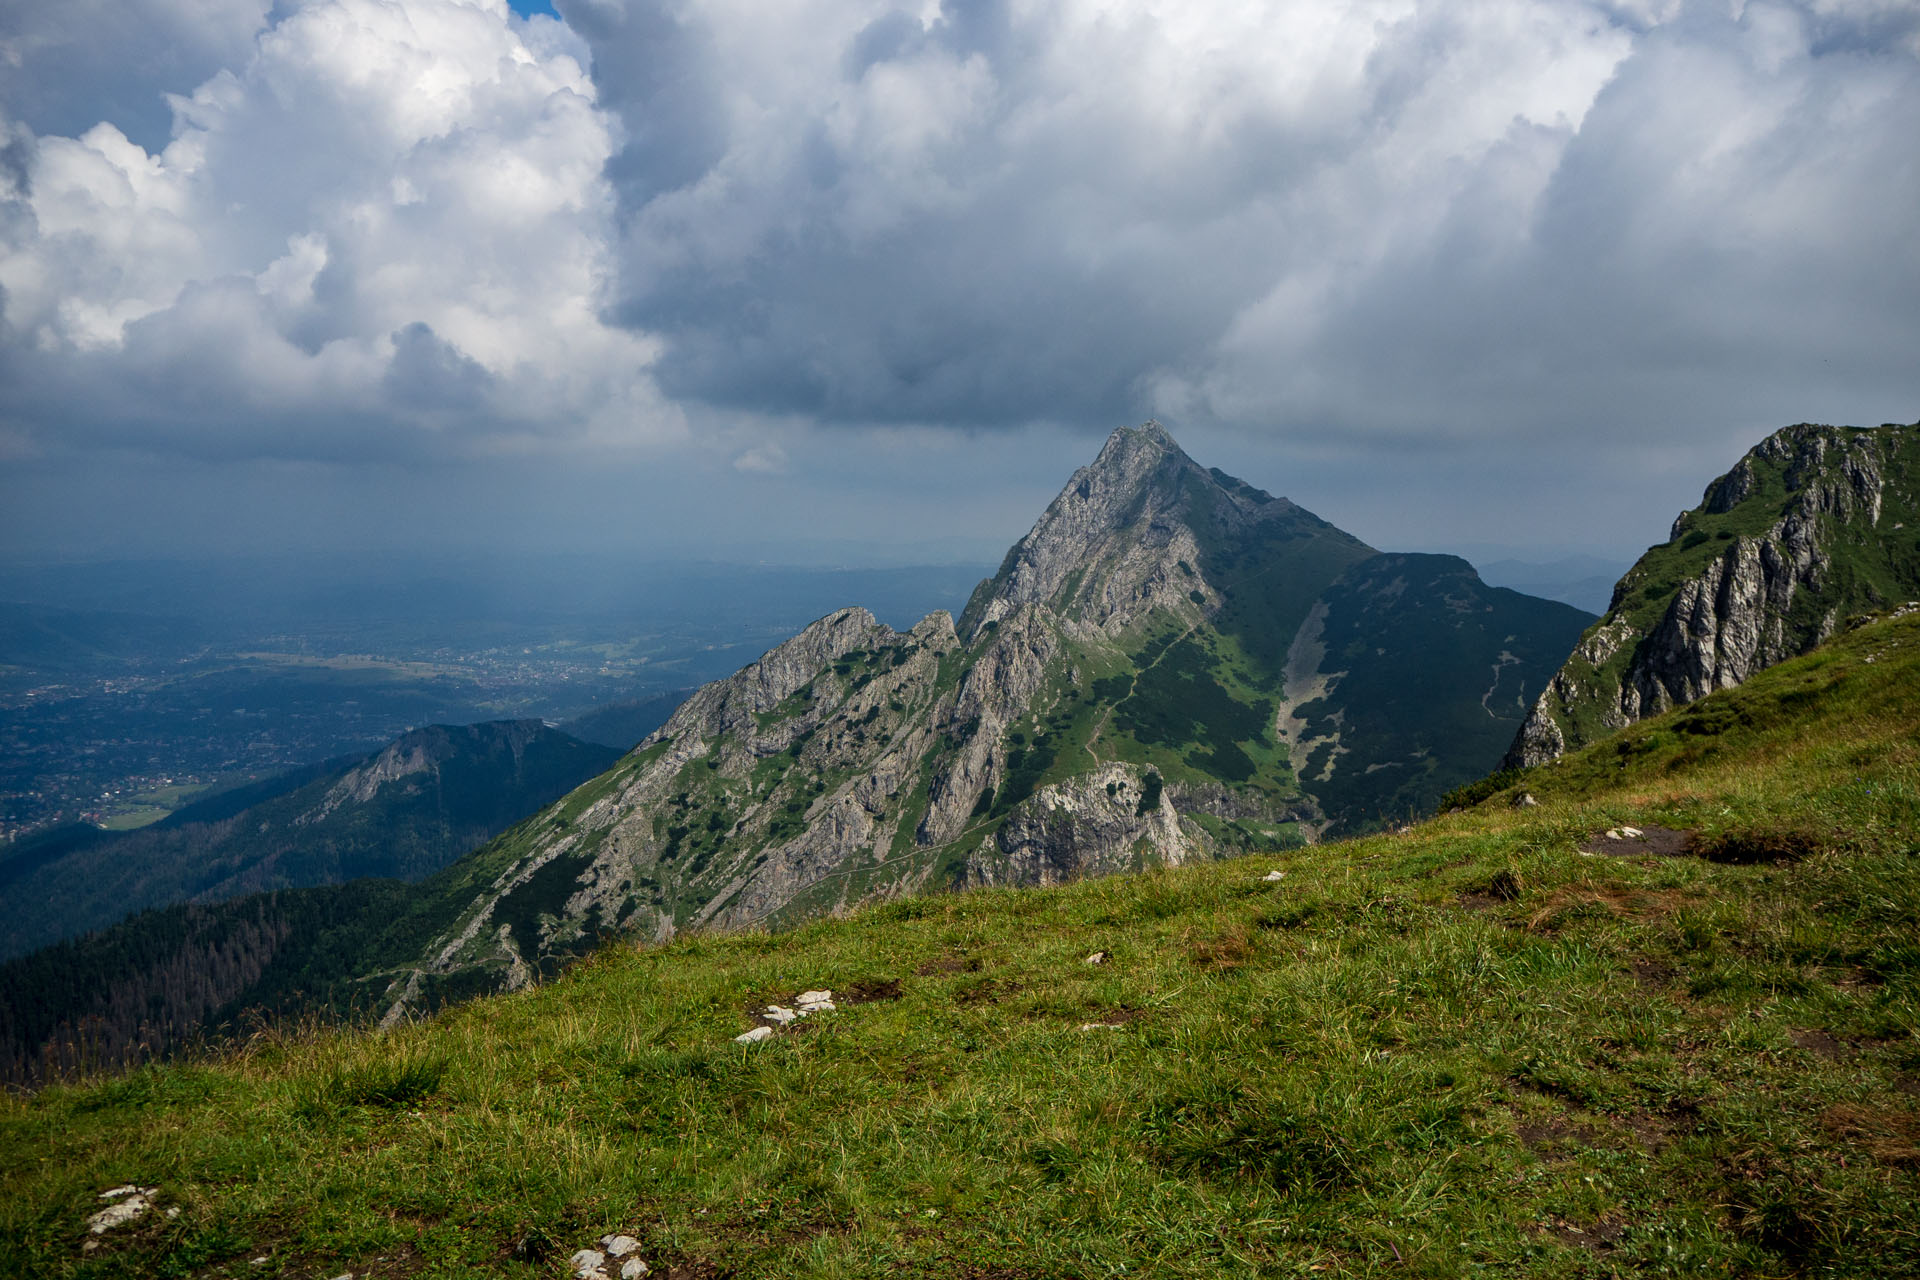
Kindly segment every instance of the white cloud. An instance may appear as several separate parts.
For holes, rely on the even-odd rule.
[[[1600,429],[1653,432],[1700,413],[1750,429],[1801,415],[1839,416],[1920,392],[1896,347],[1920,342],[1920,250],[1897,222],[1920,198],[1909,120],[1920,117],[1915,11],[1885,3],[1621,3],[1419,0],[1194,6],[1150,2],[702,5],[582,0],[566,9],[592,44],[597,66],[628,69],[618,107],[636,141],[615,164],[625,212],[621,314],[665,340],[661,377],[673,394],[738,408],[858,421],[990,424],[1045,419],[1105,423],[1151,411],[1273,430],[1466,439]],[[662,102],[698,136],[697,147],[660,145]]]
[[[680,417],[654,393],[646,371],[657,351],[647,336],[603,324],[596,309],[611,262],[612,193],[603,175],[617,126],[597,107],[582,48],[558,22],[512,20],[502,0],[309,0],[260,35],[252,57],[174,98],[172,140],[151,154],[105,122],[74,138],[33,138],[0,243],[10,377],[23,379],[20,412],[42,431],[198,450],[306,454],[519,448],[553,437],[620,445],[677,433]]]
[[[133,79],[177,94],[164,138],[111,111],[68,131],[48,127],[51,84],[76,31],[42,16],[0,42],[26,60],[0,162],[15,184],[1,220],[0,438],[87,441],[319,457],[618,449],[699,432],[718,465],[778,467],[778,445],[807,424],[1101,425],[1143,416],[1380,450],[1417,438],[1463,448],[1493,440],[1669,439],[1677,423],[1744,436],[1791,419],[1912,414],[1920,260],[1909,212],[1920,203],[1920,13],[1897,0],[1279,0],[1200,5],[1131,0],[560,0],[568,24],[513,19],[500,0],[137,1],[183,55]],[[135,47],[107,40],[99,57],[136,65]]]

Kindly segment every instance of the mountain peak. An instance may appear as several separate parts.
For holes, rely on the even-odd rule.
[[[1196,622],[1219,603],[1224,575],[1251,545],[1327,536],[1368,554],[1371,549],[1286,500],[1194,462],[1159,422],[1151,421],[1114,430],[1092,463],[1077,470],[1027,535],[1011,549],[996,575],[977,588],[958,625],[961,637],[970,643],[982,628],[1027,603],[1044,605],[1070,626],[1113,635],[1158,607]]]

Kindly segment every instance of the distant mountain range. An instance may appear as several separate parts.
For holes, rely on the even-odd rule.
[[[1545,562],[1535,562],[1512,559],[1477,561],[1475,567],[1487,585],[1506,587],[1533,596],[1568,604],[1592,615],[1604,613],[1610,601],[1613,586],[1626,567],[1626,563],[1581,555]]]
[[[517,819],[562,795],[617,760],[621,752],[578,740],[535,721],[500,721],[460,727],[434,726],[410,732],[375,754],[300,770],[189,806],[154,825],[120,834],[72,827],[15,842],[0,863],[0,959],[111,924],[136,910],[185,902],[213,903],[264,890],[334,884],[363,877],[422,878],[475,849]]]

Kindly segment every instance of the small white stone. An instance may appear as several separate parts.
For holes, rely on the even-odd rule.
[[[608,1255],[616,1259],[623,1258],[640,1248],[640,1240],[624,1234],[604,1237],[601,1241]]]
[[[786,1025],[804,1015],[805,1011],[798,1011],[779,1005],[771,1005],[766,1008],[765,1016],[782,1025]]]
[[[111,1205],[89,1218],[89,1231],[95,1235],[100,1235],[111,1229],[142,1216],[150,1206],[143,1194],[136,1194]]]
[[[1268,873],[1263,879],[1267,882],[1275,882],[1286,879],[1286,872],[1279,870],[1275,870]]]
[[[589,1249],[581,1249],[571,1256],[569,1264],[578,1280],[585,1280],[603,1268],[606,1258],[600,1251]]]
[[[101,1193],[98,1198],[103,1201],[111,1200],[134,1194],[140,1190],[135,1184],[128,1184],[113,1188]]]
[[[1106,964],[1110,959],[1110,953],[1104,950],[1099,950],[1085,958],[1085,964],[1096,966]]]
[[[799,1012],[802,1016],[811,1014],[836,1011],[836,1005],[831,1001],[821,1001],[807,1004],[800,1008]]]
[[[1609,829],[1605,834],[1605,838],[1616,841],[1623,839],[1620,829]]]
[[[270,1260],[269,1256],[264,1255],[250,1259],[250,1265],[257,1266],[265,1266]]]
[[[833,995],[832,990],[809,990],[796,997],[796,1004],[804,1008],[809,1005],[831,1003]]]
[[[736,1043],[745,1044],[757,1043],[771,1038],[774,1034],[773,1028],[765,1026],[758,1026],[734,1038]]]
[[[622,1266],[620,1274],[623,1280],[636,1280],[649,1274],[650,1268],[643,1260],[636,1258],[630,1258]]]
[[[1642,839],[1645,833],[1640,829],[1630,826],[1623,826],[1620,830],[1623,837],[1630,839]]]
[[[165,1216],[169,1219],[174,1219],[180,1216],[181,1210],[179,1206],[172,1206],[166,1209]]]
[[[1091,1023],[1081,1024],[1079,1030],[1084,1032],[1087,1031],[1101,1029],[1121,1029],[1122,1024],[1102,1023]]]

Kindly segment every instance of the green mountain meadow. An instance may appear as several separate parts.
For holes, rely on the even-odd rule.
[[[1904,615],[1843,632],[1823,648],[1454,802],[1470,804],[1402,832],[1054,886],[906,897],[778,932],[683,933],[662,944],[608,941],[552,981],[381,1030],[274,1030],[220,1055],[50,1088],[0,1103],[0,1273],[39,1276],[566,1276],[573,1251],[625,1232],[656,1275],[1054,1277],[1118,1275],[1911,1276],[1920,1260],[1920,617]],[[102,1192],[125,1183],[154,1188],[151,1212],[116,1232],[87,1235]],[[733,1039],[807,989],[831,989],[837,1006],[745,1045]]]

